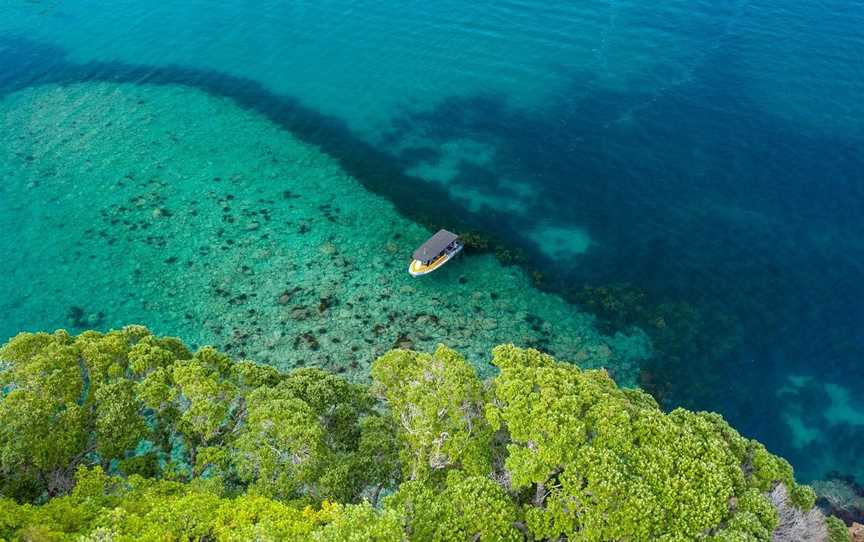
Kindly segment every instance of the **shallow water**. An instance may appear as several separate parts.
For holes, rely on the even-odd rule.
[[[0,104],[7,141],[0,152],[5,167],[2,211],[4,230],[17,232],[4,238],[2,249],[12,274],[0,291],[4,307],[3,336],[26,329],[112,327],[125,322],[145,322],[158,333],[178,335],[194,344],[215,344],[234,355],[282,366],[314,365],[362,376],[373,359],[396,345],[428,350],[441,341],[459,349],[487,374],[490,348],[507,341],[533,345],[572,360],[607,368],[624,382],[635,383],[639,362],[651,353],[647,337],[637,331],[606,338],[595,330],[591,317],[574,309],[557,296],[536,291],[521,268],[503,266],[490,254],[460,258],[422,282],[407,275],[406,257],[429,233],[398,215],[388,201],[369,193],[330,158],[259,115],[242,110],[232,100],[216,98],[187,87],[91,83],[64,86],[38,86],[10,94]]]
[[[425,349],[442,340],[463,350],[486,371],[484,349],[505,339],[541,347],[573,361],[607,366],[622,383],[640,381],[670,405],[721,410],[738,428],[789,458],[805,480],[837,470],[864,478],[864,308],[864,251],[860,213],[864,205],[864,62],[864,5],[834,1],[798,6],[774,1],[644,3],[614,0],[548,6],[530,2],[445,2],[397,7],[385,2],[182,2],[13,2],[0,6],[0,80],[2,116],[0,215],[7,279],[0,287],[0,332],[72,326],[108,328],[136,321],[197,344],[216,343],[235,354],[283,365],[310,363],[361,374],[373,355],[397,343]],[[420,282],[404,274],[405,257],[429,232],[419,224],[485,231],[524,251],[552,295],[535,290],[525,270],[502,266],[490,255],[468,255]],[[581,286],[628,283],[647,293],[649,316],[595,322],[573,303]]]

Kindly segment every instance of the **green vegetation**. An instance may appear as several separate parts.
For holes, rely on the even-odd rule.
[[[402,350],[389,351],[372,365],[370,385],[352,383],[317,369],[305,368],[286,373],[247,361],[235,362],[209,347],[192,353],[177,339],[155,337],[144,327],[132,326],[105,334],[88,331],[74,338],[64,331],[18,335],[0,350],[0,540],[229,540],[424,541],[579,540],[745,541],[770,540],[779,516],[766,493],[782,482],[795,506],[806,510],[813,506],[813,491],[795,483],[791,466],[756,442],[742,437],[717,414],[677,410],[665,415],[650,396],[638,390],[619,389],[604,371],[585,371],[536,351],[505,345],[492,351],[499,374],[485,383],[459,354],[442,346],[432,355]]]
[[[847,527],[841,520],[832,516],[825,519],[828,532],[828,542],[850,542],[850,535]]]

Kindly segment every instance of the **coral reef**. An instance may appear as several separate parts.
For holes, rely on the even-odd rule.
[[[597,286],[586,286],[567,294],[568,298],[596,316],[599,328],[608,334],[635,328],[645,331],[652,340],[653,357],[641,366],[639,384],[659,401],[671,407],[674,395],[675,404],[709,403],[721,387],[715,385],[723,366],[719,363],[736,345],[740,335],[737,322],[731,315],[720,313],[679,301],[666,301],[655,299],[642,289],[630,284],[612,284]]]
[[[474,231],[469,231],[460,233],[460,238],[466,248],[472,251],[483,252],[489,250],[491,243],[489,238],[482,233]]]

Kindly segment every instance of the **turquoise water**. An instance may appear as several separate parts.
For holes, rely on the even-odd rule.
[[[864,4],[843,2],[796,5],[774,1],[644,3],[613,0],[548,5],[536,2],[369,2],[181,2],[10,2],[0,8],[0,83],[2,115],[0,225],[7,280],[0,285],[0,336],[26,329],[114,327],[133,322],[280,366],[314,364],[362,376],[372,357],[395,344],[428,350],[439,340],[461,349],[486,372],[489,346],[508,340],[539,347],[572,361],[606,367],[623,383],[645,385],[666,404],[720,410],[740,429],[791,459],[805,480],[837,471],[864,479],[864,332],[861,210],[864,206],[864,61]],[[504,265],[491,254],[474,252],[421,281],[404,273],[407,255],[437,226],[481,231],[526,256],[523,266]],[[595,318],[579,293],[583,287],[626,283],[640,290],[650,306],[637,317]]]

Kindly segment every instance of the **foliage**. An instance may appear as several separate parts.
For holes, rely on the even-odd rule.
[[[0,357],[8,367],[0,375],[4,392],[0,406],[0,470],[3,495],[36,502],[69,492],[77,466],[100,465],[106,470],[187,481],[196,476],[220,477],[228,490],[241,491],[252,488],[264,495],[285,499],[302,498],[313,504],[329,498],[347,502],[359,501],[362,493],[396,481],[393,473],[399,471],[395,456],[386,450],[395,448],[395,433],[382,430],[374,400],[365,388],[316,369],[302,369],[287,375],[249,362],[236,363],[208,346],[192,354],[177,339],[153,337],[144,327],[132,326],[105,334],[87,331],[74,339],[62,330],[52,334],[20,334],[0,350]],[[374,468],[360,469],[373,451],[377,462]]]
[[[313,533],[312,539],[316,542],[399,542],[403,537],[403,527],[399,516],[391,511],[376,511],[367,502],[357,505],[337,506],[333,512],[332,519],[327,525]]]
[[[162,540],[459,541],[558,540],[605,541],[770,540],[776,526],[813,508],[813,491],[795,483],[791,466],[756,442],[743,438],[717,414],[678,409],[665,415],[644,391],[619,389],[604,371],[584,371],[539,352],[506,345],[492,351],[499,374],[485,383],[459,354],[441,345],[432,355],[402,350],[389,351],[372,365],[372,385],[352,383],[318,369],[304,368],[286,374],[248,361],[234,362],[209,346],[190,353],[178,339],[156,337],[138,325],[107,333],[86,332],[74,338],[65,332],[21,334],[0,349],[0,540]],[[818,510],[808,514],[825,528]],[[830,519],[826,529],[839,532]]]
[[[386,506],[390,510],[395,510],[410,526],[410,539],[418,541],[446,541],[477,540],[482,542],[515,541],[523,539],[517,525],[521,519],[521,512],[502,487],[489,478],[477,476],[467,476],[459,471],[451,471],[447,476],[445,488],[440,491],[418,481],[410,481],[403,483],[398,492],[387,500]]]
[[[604,371],[583,371],[535,351],[502,346],[494,350],[493,362],[501,371],[492,386],[492,403],[486,413],[494,428],[510,434],[505,467],[515,490],[530,489],[531,499],[525,513],[528,527],[536,538],[578,537],[585,540],[641,539],[691,540],[723,529],[764,539],[776,526],[776,515],[769,514],[770,503],[762,494],[773,482],[791,479],[789,464],[767,453],[757,442],[748,444],[717,416],[678,409],[666,416],[640,395],[621,391]],[[739,502],[737,510],[728,504],[735,499]]]
[[[124,479],[105,475],[99,467],[79,469],[76,489],[69,495],[53,499],[41,507],[12,504],[11,515],[26,518],[0,532],[0,538],[14,539],[63,540],[81,536],[88,540],[199,540],[217,538],[221,540],[248,540],[252,539],[275,540],[298,539],[310,535],[315,528],[332,518],[331,507],[325,502],[320,509],[300,508],[255,495],[245,495],[232,499],[220,494],[218,486],[203,480],[186,483],[147,479],[135,476]]]
[[[62,495],[71,488],[76,466],[93,461],[90,456],[97,454],[104,465],[115,459],[122,459],[125,449],[136,444],[145,437],[146,425],[143,415],[143,406],[136,396],[129,359],[130,349],[146,334],[142,328],[131,327],[109,336],[88,332],[74,339],[64,331],[54,333],[20,334],[0,350],[0,358],[9,366],[0,376],[0,385],[5,391],[0,410],[0,471],[4,479],[3,490],[8,495],[36,497],[39,490],[50,496]],[[188,358],[188,352],[181,350],[174,355]],[[159,349],[160,340],[146,336]]]
[[[401,457],[406,470],[406,476],[412,480],[425,480],[451,468],[459,468],[468,473],[481,475],[490,472],[491,429],[482,414],[484,398],[482,386],[474,370],[458,353],[440,345],[433,355],[395,349],[381,357],[373,364],[371,373],[375,383],[374,391],[387,402],[392,411],[392,416],[399,421],[398,433],[402,448]]]
[[[826,523],[828,531],[828,538],[829,542],[849,542],[851,538],[847,527],[841,520],[832,516],[826,519]]]

